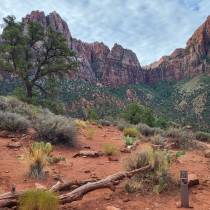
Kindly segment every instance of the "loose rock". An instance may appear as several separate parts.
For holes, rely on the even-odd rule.
[[[47,188],[44,186],[38,183],[36,183],[34,184],[36,189],[46,190]]]

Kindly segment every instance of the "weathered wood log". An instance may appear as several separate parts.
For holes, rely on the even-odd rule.
[[[110,176],[106,178],[96,182],[90,182],[87,180],[83,181],[79,182],[78,181],[72,182],[65,182],[62,186],[60,181],[55,184],[49,191],[54,192],[58,190],[63,189],[63,186],[68,186],[73,183],[77,185],[81,184],[85,185],[83,185],[70,192],[59,196],[60,202],[62,204],[69,203],[82,199],[83,196],[89,192],[97,189],[108,188],[113,191],[117,190],[114,186],[115,183],[120,180],[126,177],[130,178],[134,175],[141,172],[149,170],[151,167],[151,165],[148,165],[148,166],[138,169],[131,171],[120,172]],[[18,203],[18,199],[19,195],[27,191],[13,191],[15,192],[10,192],[0,195],[0,207],[4,207],[8,206],[15,205]],[[88,181],[86,184],[84,184],[87,181]]]
[[[91,183],[88,183],[72,191],[72,192],[61,195],[60,196],[60,201],[62,204],[69,203],[73,202],[74,201],[82,199],[82,198],[85,194],[89,192],[97,189],[108,188],[113,191],[117,190],[116,189],[114,186],[114,181],[120,180],[126,177],[130,178],[134,175],[140,172],[146,171],[150,169],[152,165],[148,165],[148,166],[138,169],[131,171],[120,172],[110,176],[105,179],[103,179],[99,181]]]
[[[78,153],[77,153],[71,157],[75,158],[79,156],[94,157],[98,157],[103,155],[103,152],[99,151],[90,151],[82,150]]]

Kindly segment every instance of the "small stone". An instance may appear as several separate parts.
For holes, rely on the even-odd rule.
[[[26,135],[24,134],[21,136],[24,137]]]
[[[110,163],[110,161],[105,161],[108,163]]]
[[[181,202],[180,201],[175,203],[175,207],[180,208],[181,206]]]
[[[22,145],[22,143],[18,142],[14,142],[16,143],[8,143],[7,147],[14,148],[21,147]]]
[[[44,190],[48,189],[46,187],[38,183],[36,183],[34,184],[36,189],[40,189]]]
[[[83,156],[83,158],[86,158],[88,156]]]
[[[106,135],[102,135],[101,137],[106,137]]]
[[[109,210],[119,210],[121,209],[114,206],[107,206],[106,209]]]
[[[85,145],[83,148],[91,149],[92,148],[88,145]]]
[[[17,149],[13,149],[13,151],[20,151]]]
[[[9,171],[5,171],[5,173],[9,173],[11,171],[7,170]]]
[[[199,180],[196,175],[197,174],[189,174],[188,177],[188,187],[195,185],[199,185]]]
[[[26,181],[26,179],[23,180]]]
[[[105,195],[104,198],[106,200],[110,200],[110,195]]]
[[[84,173],[90,173],[90,170],[85,170]]]
[[[16,142],[18,140],[16,138],[12,138],[12,141]]]
[[[123,199],[123,202],[127,202],[131,200],[127,197]]]
[[[12,135],[7,135],[8,138],[14,138],[16,136]]]
[[[116,157],[112,156],[108,156],[108,160],[111,161],[117,161],[120,160]]]
[[[204,153],[205,157],[210,158],[210,150],[204,150]]]
[[[125,148],[119,150],[122,152],[125,153],[131,153],[131,151],[129,149]]]

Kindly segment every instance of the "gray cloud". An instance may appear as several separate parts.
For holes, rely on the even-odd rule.
[[[205,21],[209,13],[210,4],[210,0],[155,0],[149,1],[137,0],[102,0],[98,1],[92,0],[44,0],[25,1],[19,0],[1,0],[0,19],[11,14],[15,15],[18,21],[27,14],[34,10],[44,11],[46,15],[55,10],[67,23],[73,37],[89,43],[96,41],[103,42],[111,49],[115,43],[121,44],[124,48],[129,49],[136,53],[141,65],[148,65],[153,62],[158,60],[164,55],[170,55],[176,48],[185,47],[187,41],[198,27]]]

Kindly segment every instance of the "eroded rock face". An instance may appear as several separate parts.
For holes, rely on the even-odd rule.
[[[25,33],[27,33],[27,23],[31,20],[37,21],[44,26],[46,31],[48,26],[51,24],[54,30],[61,31],[63,35],[67,38],[67,43],[70,49],[74,50],[78,53],[77,60],[81,66],[79,70],[81,72],[74,75],[75,79],[79,78],[89,82],[96,83],[100,82],[109,86],[115,86],[115,87],[126,84],[130,82],[135,83],[142,83],[151,84],[159,80],[166,81],[179,81],[186,78],[193,77],[199,74],[203,74],[210,75],[210,15],[207,19],[206,22],[199,27],[188,41],[185,49],[180,48],[176,49],[170,56],[163,56],[160,60],[149,65],[150,66],[141,67],[139,62],[134,52],[124,48],[120,45],[115,44],[111,51],[103,42],[85,43],[72,37],[67,24],[55,11],[46,16],[44,12],[38,11],[32,11],[30,15],[26,15],[26,17],[21,20],[26,24]],[[41,43],[37,42],[37,46],[41,45]]]
[[[169,59],[164,62],[158,61],[159,65],[156,65],[152,70],[148,70],[145,83],[150,84],[154,83],[154,82],[159,80],[166,81],[179,81],[186,78],[194,77],[199,74],[203,74],[210,75],[210,15],[204,24],[201,25],[187,42],[185,49],[180,48],[175,50],[169,57]]]
[[[131,82],[135,83],[144,82],[144,74],[142,70],[139,62],[135,54],[130,50],[125,49],[120,45],[115,44],[111,51],[108,55],[106,60],[102,68],[104,69],[104,73],[102,77],[102,83],[104,83],[108,85],[109,86],[113,86],[117,87],[119,85],[123,85],[128,83]]]

